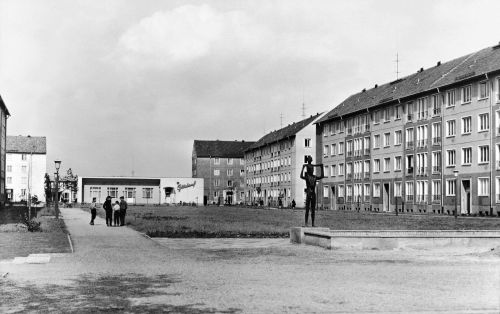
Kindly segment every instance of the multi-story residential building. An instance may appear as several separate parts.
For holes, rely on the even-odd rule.
[[[0,206],[3,206],[5,204],[6,196],[5,189],[6,191],[6,174],[5,176],[6,170],[6,139],[7,137],[6,132],[7,118],[10,114],[1,96],[0,97]]]
[[[7,136],[6,155],[6,188],[7,200],[13,202],[26,201],[29,195],[34,196],[36,195],[39,201],[45,202],[45,175],[47,171],[46,167],[47,161],[46,156],[47,152],[46,145],[46,137],[37,137],[36,136]]]
[[[271,206],[289,206],[294,199],[298,207],[303,207],[305,203],[305,181],[300,178],[300,172],[307,156],[313,156],[313,163],[316,163],[316,129],[313,122],[319,119],[320,113],[301,121],[294,123],[276,131],[267,134],[247,149],[245,153],[246,169],[246,198],[249,203]]]
[[[245,168],[244,151],[254,143],[245,141],[221,141],[195,140],[193,145],[192,158],[192,178],[203,178],[205,183],[204,192],[204,204],[236,204],[245,202],[244,186]]]
[[[339,209],[435,213],[453,214],[456,207],[460,214],[480,214],[485,215],[500,214],[500,61],[500,44],[473,53],[445,63],[438,62],[435,66],[426,70],[422,69],[411,75],[352,95],[317,122],[318,133],[317,142],[325,149],[321,159],[326,168],[335,169],[321,183],[320,197],[322,206],[329,209]]]

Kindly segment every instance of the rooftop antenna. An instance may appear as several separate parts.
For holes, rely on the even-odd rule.
[[[302,111],[302,117],[304,120],[306,116],[305,111],[306,107],[305,105],[304,86],[303,88],[303,96],[302,109],[301,107]]]
[[[283,113],[280,113],[280,128],[283,128]]]
[[[399,64],[400,60],[398,54],[397,52],[396,56],[396,60],[393,61],[396,63],[396,80],[400,79],[399,78]]]

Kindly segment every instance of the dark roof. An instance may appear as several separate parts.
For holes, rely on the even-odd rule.
[[[33,152],[35,154],[46,154],[46,137],[23,136],[19,135],[20,136],[7,136],[6,142],[6,153],[29,153]]]
[[[0,108],[1,108],[5,111],[6,115],[10,116],[10,114],[0,94]]]
[[[424,70],[422,69],[415,73],[395,81],[362,91],[349,97],[319,120],[318,123],[348,115],[381,105],[385,104],[394,103],[398,101],[406,101],[408,97],[413,97],[434,91],[440,88],[451,86],[466,81],[480,77],[485,77],[485,74],[500,70],[500,45],[489,47],[481,50],[441,64],[439,61],[436,66]]]
[[[193,147],[194,152],[197,157],[210,157],[233,158],[244,158],[244,151],[253,144],[256,142],[239,141],[235,141],[203,140],[195,140]]]
[[[274,143],[283,139],[294,136],[300,131],[304,128],[311,123],[321,115],[321,112],[315,115],[295,123],[295,122],[281,129],[272,132],[265,135],[246,150],[250,150],[267,145],[267,144]]]

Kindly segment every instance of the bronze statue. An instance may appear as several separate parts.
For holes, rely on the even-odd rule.
[[[317,181],[318,181],[324,178],[324,173],[323,164],[312,164],[312,157],[307,155],[307,164],[304,164],[300,174],[300,178],[306,180],[306,203],[305,222],[305,226],[308,226],[308,221],[309,211],[311,211],[311,217],[312,227],[315,227],[315,216],[316,198],[316,194],[315,189]],[[319,176],[314,175],[314,167],[320,167],[320,171],[321,175]],[[304,169],[306,169],[306,172],[304,176]]]

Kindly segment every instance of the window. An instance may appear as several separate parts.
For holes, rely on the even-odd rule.
[[[379,111],[375,111],[374,114],[374,119],[373,117],[374,123],[375,124],[379,124],[380,120],[380,113]]]
[[[365,176],[369,176],[370,170],[370,160],[365,160],[364,163],[364,168]]]
[[[324,157],[327,157],[328,155],[329,149],[329,145],[324,145],[323,153]]]
[[[245,174],[245,170],[244,169],[240,169],[240,176],[244,176]]]
[[[233,169],[227,169],[227,176],[232,176],[233,174]]]
[[[227,158],[227,164],[229,165],[233,165],[233,158]]]
[[[338,166],[338,174],[339,176],[343,176],[344,174],[344,164],[342,163],[341,162]]]
[[[471,102],[471,85],[469,85],[462,88],[462,104],[463,104]]]
[[[439,98],[437,94],[436,95],[432,95],[430,98],[431,102],[432,113],[434,117],[435,116],[440,115],[441,112],[441,108],[439,102]]]
[[[427,98],[421,98],[417,100],[417,116],[418,120],[426,119],[427,117]]]
[[[153,195],[153,188],[143,188],[143,198],[148,199],[152,199]]]
[[[411,122],[413,119],[414,110],[413,107],[413,103],[411,102],[407,104],[407,122]]]
[[[489,130],[489,115],[488,113],[484,113],[479,115],[479,132]]]
[[[330,170],[329,166],[325,165],[323,166],[324,168],[324,174],[326,177],[330,176],[329,171]]]
[[[343,154],[344,152],[344,142],[340,142],[338,148],[338,152],[339,154]]]
[[[383,110],[384,120],[384,122],[389,122],[390,120],[390,112],[389,110],[391,109],[387,108]]]
[[[396,171],[401,171],[402,163],[401,164],[402,158],[401,156],[395,156],[394,169]]]
[[[402,195],[402,182],[394,182],[394,196],[397,197],[401,197]]]
[[[101,196],[101,188],[99,187],[95,187],[91,186],[90,189],[90,199],[93,199],[95,197],[99,203]]]
[[[489,191],[489,178],[478,178],[478,196],[489,196],[490,192]]]
[[[22,173],[26,173],[27,171],[27,166],[26,165],[22,165],[21,168]]]
[[[337,172],[336,171],[336,165],[331,165],[331,176],[336,176]]]
[[[21,154],[21,160],[26,161],[27,159],[27,155],[25,154]]]
[[[462,118],[462,134],[470,134],[472,129],[471,120],[471,116],[466,117]]]
[[[488,163],[489,161],[489,145],[482,145],[484,146],[479,146],[479,162],[477,163]]]
[[[447,150],[447,166],[455,166],[456,158],[456,154],[455,150]]]
[[[454,120],[448,120],[446,123],[446,132],[447,136],[455,136],[456,132],[456,121]]]
[[[214,179],[214,185],[215,187],[219,187],[220,185],[220,179]]]
[[[348,202],[352,201],[352,195],[353,190],[351,185],[346,185],[346,192],[347,200]]]
[[[416,155],[416,165],[417,175],[426,175],[427,173],[427,153],[419,153],[417,154]]]
[[[410,128],[406,129],[406,147],[408,148],[412,148],[414,145],[414,132],[413,128]]]
[[[373,147],[375,148],[379,148],[380,146],[380,136],[381,135],[377,134],[375,135],[374,136],[374,143]]]
[[[432,144],[435,145],[440,145],[441,141],[441,123],[433,123],[432,128]]]
[[[215,165],[219,165],[220,163],[220,158],[216,157],[214,159],[214,163]]]
[[[125,198],[131,199],[129,198],[135,198],[136,196],[136,188],[128,187],[126,187],[125,190],[124,194]]]
[[[380,183],[374,183],[373,186],[373,197],[380,197]]]
[[[446,195],[449,196],[455,196],[455,192],[456,180],[454,179],[450,179],[446,180]]]
[[[339,185],[338,188],[338,197],[344,197],[344,185]]]
[[[26,189],[21,189],[21,196],[26,196]]]
[[[354,143],[350,140],[346,142],[346,146],[347,156],[352,156],[353,144]]]
[[[373,172],[376,173],[380,172],[380,159],[374,159],[373,162]]]
[[[422,125],[417,127],[417,147],[425,147],[427,146],[427,142],[428,126],[426,125]]]
[[[408,183],[407,181],[405,185],[406,199],[408,201],[413,201],[414,199],[414,182],[410,181]]]
[[[390,145],[390,133],[384,133],[384,147],[389,147]]]
[[[384,172],[389,172],[390,170],[390,157],[386,158],[384,158]]]
[[[108,187],[107,190],[107,196],[110,196],[112,198],[117,198],[118,196],[118,187]]]
[[[397,120],[401,119],[402,112],[402,108],[401,105],[399,105],[395,107],[395,120]]]
[[[401,145],[402,141],[402,132],[401,130],[397,130],[396,132],[395,130],[394,137],[394,145]]]
[[[414,173],[414,160],[413,155],[406,155],[406,163],[407,173],[410,174]]]
[[[220,170],[218,169],[214,169],[214,176],[219,176],[220,174]]]
[[[6,180],[7,185],[8,184],[12,184],[12,177],[7,177]]]
[[[489,96],[489,91],[488,82],[484,81],[486,82],[480,82],[479,85],[479,98],[481,99],[488,98]]]
[[[305,138],[304,144],[305,142],[304,147],[308,148],[309,146],[310,148],[311,143],[311,139],[309,138]]]
[[[7,165],[6,168],[7,172],[12,172],[12,165]]]
[[[324,185],[323,188],[323,197],[328,198],[329,196],[329,187],[328,185]]]
[[[331,144],[331,155],[334,156],[336,155],[336,144]]]
[[[441,171],[441,152],[439,151],[436,151],[432,152],[432,169],[433,173],[440,173]]]
[[[227,187],[232,187],[233,185],[233,184],[232,180],[228,180],[227,183]]]
[[[371,185],[369,184],[365,184],[364,187],[364,193],[365,201],[369,201],[371,192],[370,194]]]
[[[446,92],[446,106],[449,107],[455,106],[455,90],[451,90]]]
[[[439,180],[433,180],[432,183],[432,200],[435,201],[440,201],[441,197],[441,181]]]
[[[470,147],[464,147],[466,148],[462,148],[462,165],[470,165],[472,162],[472,148]]]

